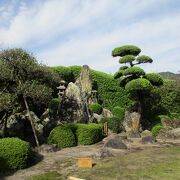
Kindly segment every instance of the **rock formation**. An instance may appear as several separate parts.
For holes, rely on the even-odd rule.
[[[93,83],[91,74],[90,69],[87,65],[84,65],[81,70],[80,76],[76,81],[75,83],[71,82],[68,85],[65,91],[64,96],[62,96],[62,100],[59,111],[59,117],[60,117],[62,121],[73,122],[81,122],[85,123],[89,122],[90,117],[90,113],[88,108],[89,104],[89,103],[96,102],[97,102],[97,98],[95,97],[96,93],[96,92],[92,90],[92,83]]]

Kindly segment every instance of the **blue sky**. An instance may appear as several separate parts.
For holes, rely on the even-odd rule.
[[[64,66],[88,64],[92,69],[104,71],[113,74],[119,67],[118,58],[112,58],[111,53],[112,49],[118,46],[129,44],[138,45],[142,50],[142,54],[146,54],[153,58],[154,62],[151,64],[146,64],[142,66],[147,72],[154,72],[169,71],[176,72],[180,71],[180,0],[30,0],[0,0],[0,49],[18,47],[23,48],[31,52],[37,57],[38,61],[51,66],[64,65]]]

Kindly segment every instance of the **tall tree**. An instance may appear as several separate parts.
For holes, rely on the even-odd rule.
[[[50,101],[53,91],[52,86],[56,86],[60,81],[59,76],[47,67],[43,65],[39,64],[33,56],[22,49],[7,49],[9,50],[4,50],[0,52],[0,64],[6,68],[0,76],[0,80],[2,83],[0,86],[1,93],[5,92],[16,95],[18,98],[18,102],[21,110],[26,109],[27,111],[32,128],[36,142],[37,146],[39,146],[38,136],[37,135],[36,130],[34,126],[34,122],[30,112],[30,108],[29,104],[33,104],[33,105],[37,104],[46,105]]]
[[[141,51],[142,50],[138,47],[133,45],[127,45],[115,48],[112,52],[112,56],[115,57],[119,56],[120,57],[119,62],[121,66],[118,71],[114,74],[114,78],[119,79],[120,81],[120,86],[125,88],[129,94],[132,99],[136,102],[136,104],[133,110],[138,112],[142,114],[144,98],[150,92],[154,85],[155,86],[159,86],[163,84],[163,80],[159,74],[152,73],[146,74],[144,70],[141,68],[136,65],[138,65],[147,63],[151,63],[154,61],[149,56],[143,55],[139,55]]]

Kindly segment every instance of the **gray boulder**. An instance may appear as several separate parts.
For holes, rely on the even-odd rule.
[[[118,137],[114,137],[116,138],[110,139],[104,144],[104,148],[105,147],[116,149],[127,149],[127,145]]]

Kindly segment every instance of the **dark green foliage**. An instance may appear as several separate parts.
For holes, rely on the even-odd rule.
[[[54,117],[57,113],[57,112],[60,100],[58,99],[60,98],[53,98],[49,103],[48,108],[49,106],[50,112]]]
[[[159,104],[158,102],[156,105],[157,107],[161,107],[161,109],[165,109],[164,110],[163,114],[167,114],[170,115],[172,113],[176,113],[180,114],[180,83],[177,82],[179,81],[169,80],[171,81],[167,80],[169,81],[164,81],[164,85],[156,89],[156,93],[159,94],[160,98]],[[162,112],[161,113],[162,115]]]
[[[114,75],[114,79],[117,79],[121,77],[122,75],[123,77],[123,70],[118,70]]]
[[[163,85],[163,80],[159,74],[153,73],[148,73],[143,77],[146,79],[150,81],[152,85],[157,86]]]
[[[135,79],[131,81],[126,84],[125,89],[130,92],[145,91],[149,91],[153,88],[152,87],[151,83],[147,80],[143,78],[137,78],[139,79]]]
[[[102,125],[96,124],[78,124],[77,133],[76,131],[78,142],[78,144],[85,145],[95,144],[96,143],[102,140],[103,136]]]
[[[102,106],[101,105],[97,103],[92,103],[94,104],[90,104],[89,107],[90,111],[93,113],[101,114],[102,112]]]
[[[117,106],[113,108],[112,112],[113,116],[117,117],[122,120],[124,119],[125,109],[121,107]]]
[[[128,66],[122,66],[118,69],[120,70],[124,70],[128,68]]]
[[[159,133],[159,131],[164,127],[162,125],[158,124],[154,126],[151,131],[153,136],[156,137]]]
[[[135,60],[135,56],[131,55],[126,55],[122,57],[119,59],[119,62],[120,64],[133,62]]]
[[[13,109],[15,105],[16,96],[9,93],[0,93],[0,112],[4,111],[7,112],[10,110],[14,110]]]
[[[95,85],[93,89],[96,89],[98,92],[98,98],[100,103],[101,101],[102,106],[106,108],[111,109],[115,106],[119,106],[124,107],[129,106],[130,102],[130,101],[128,98],[127,94],[118,84],[118,80],[114,79],[112,75],[97,71],[93,70],[91,70],[91,72],[93,79],[93,84]],[[73,78],[69,81],[66,82],[69,83],[70,81],[74,82],[74,80],[78,78],[80,74],[81,68],[80,66],[71,66],[69,67],[65,67],[65,69],[70,69],[70,71],[68,70],[65,72],[70,72],[70,75],[66,74],[66,76],[72,77],[72,73],[73,74]],[[65,75],[61,74],[62,73],[63,73],[61,65],[60,67],[52,67],[55,71],[61,73],[58,75],[62,77]]]
[[[172,120],[175,119],[176,119],[180,120],[180,113],[172,113],[171,112],[170,117]]]
[[[149,58],[151,57],[144,55],[140,55],[142,56],[138,56],[136,60],[138,63],[148,63],[146,62],[151,63],[153,62],[152,58]]]
[[[77,145],[75,134],[73,132],[71,128],[71,126],[65,125],[61,126],[59,126],[55,128],[51,131],[49,136],[48,139],[48,144],[57,144],[59,148],[63,148],[75,146]]]
[[[45,104],[47,105],[50,100],[52,96],[51,97],[52,91],[52,89],[47,86],[44,85],[39,83],[40,82],[36,81],[32,80],[34,81],[26,81],[25,83],[21,84],[19,84],[16,90],[18,95],[22,95],[27,98],[31,98],[33,100],[34,104],[39,104],[37,103]]]
[[[141,51],[141,49],[136,46],[132,45],[127,45],[119,47],[118,47],[114,49],[113,48],[112,55],[114,57],[119,56],[123,57],[122,56],[128,55],[132,55],[137,56]]]
[[[28,143],[24,141],[17,138],[4,138],[0,139],[0,171],[12,170],[25,168],[27,166],[29,155],[30,157],[30,147]]]
[[[125,69],[123,73],[124,76],[131,75],[138,77],[144,75],[145,75],[145,73],[143,69],[139,67],[130,67],[126,69]]]
[[[105,117],[107,118],[102,118],[100,122],[102,124],[104,124],[106,121],[108,124],[108,128],[114,132],[115,133],[120,133],[123,129],[123,124],[122,126],[123,118],[121,119],[118,117],[113,117],[109,118]]]

